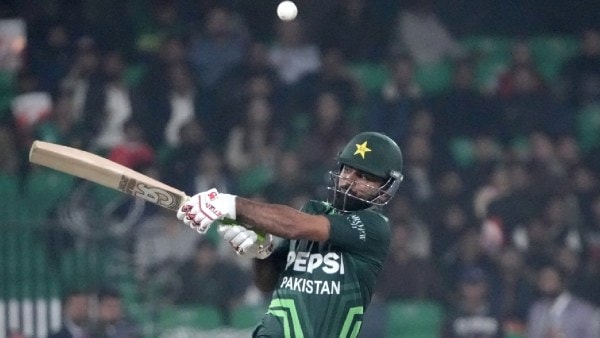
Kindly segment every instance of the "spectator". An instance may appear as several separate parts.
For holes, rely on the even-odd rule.
[[[593,260],[600,258],[600,191],[596,190],[589,198],[589,202],[585,205],[584,218],[585,230],[584,235],[586,255],[588,259]]]
[[[200,95],[198,85],[195,81],[192,70],[186,62],[171,62],[163,66],[162,72],[148,78],[151,83],[144,83],[141,94],[145,98],[144,102],[140,102],[135,118],[147,136],[148,142],[156,149],[176,147],[181,141],[180,128],[193,120],[204,121],[205,106]]]
[[[77,134],[76,125],[77,121],[75,119],[73,108],[73,103],[70,94],[62,92],[56,98],[52,107],[52,111],[48,119],[45,119],[36,123],[34,130],[32,131],[34,139],[37,139],[48,142],[69,145],[76,147],[81,147],[82,141]]]
[[[526,161],[530,175],[533,180],[532,184],[550,192],[560,192],[562,187],[565,183],[565,170],[558,157],[554,140],[546,133],[537,131],[528,135],[527,140],[528,147],[527,152],[527,157]],[[550,184],[547,182],[553,182]]]
[[[75,289],[68,292],[62,299],[62,314],[63,319],[62,324],[59,330],[48,335],[48,338],[84,338],[89,336],[90,324],[90,319],[89,315],[90,311],[90,295],[86,292],[82,290],[75,290]]]
[[[284,86],[290,86],[296,83],[303,76],[317,71],[321,64],[321,57],[318,47],[306,33],[305,28],[300,19],[298,18],[291,21],[280,21],[276,27],[276,37],[271,46],[269,52],[269,58],[270,62],[276,70],[281,81]]]
[[[382,273],[378,280],[377,287],[377,295],[385,301],[412,300],[417,299],[442,300],[442,284],[440,280],[440,276],[435,266],[431,260],[414,251],[411,245],[415,234],[414,224],[410,225],[402,222],[398,222],[393,225],[390,255],[383,268]]]
[[[539,221],[532,219],[539,215],[538,213],[543,204],[545,192],[541,191],[538,186],[533,183],[533,179],[525,164],[521,162],[509,162],[504,160],[498,172],[494,173],[494,183],[491,191],[481,193],[474,202],[477,209],[478,217],[485,217],[479,221],[486,226],[493,226],[500,231],[500,243],[508,243],[515,238],[515,234],[523,230],[528,231],[537,228]],[[521,249],[527,247],[526,240],[521,240],[514,243]],[[488,192],[492,195],[486,196]]]
[[[271,102],[264,98],[254,98],[249,101],[246,107],[244,119],[230,130],[226,142],[225,159],[227,167],[238,178],[237,187],[246,193],[252,194],[261,191],[272,179],[276,159],[283,136],[282,131],[275,127],[273,120],[274,111]]]
[[[156,156],[155,151],[146,140],[143,131],[137,122],[131,119],[130,119],[123,124],[125,138],[122,143],[117,144],[108,151],[108,158],[115,162],[138,171],[154,165]]]
[[[424,212],[428,203],[432,200],[434,192],[433,162],[434,158],[434,151],[431,139],[427,135],[417,134],[411,134],[406,138],[405,143],[406,171],[407,173],[405,183],[409,193],[409,196],[413,199],[415,206],[420,212]]]
[[[581,263],[583,266],[580,282],[575,283],[579,295],[586,298],[597,306],[600,306],[600,285],[597,280],[600,280],[600,193],[597,191],[590,199],[588,207],[589,211],[586,214],[586,223],[584,237],[584,242],[586,250]]]
[[[533,132],[541,130],[542,131],[555,134],[568,131],[573,123],[568,120],[572,118],[567,112],[563,112],[556,96],[544,84],[540,82],[538,76],[531,67],[520,65],[513,68],[513,78],[514,76],[512,95],[499,98],[499,118],[502,123],[499,130],[499,134],[504,142],[508,143],[520,137],[526,137]],[[561,121],[559,126],[556,122]]]
[[[363,319],[363,325],[361,329],[360,337],[384,337],[388,328],[389,304],[405,301],[430,300],[436,301],[441,299],[441,285],[440,276],[433,261],[418,248],[419,244],[414,242],[422,242],[423,224],[418,223],[418,220],[406,218],[392,221],[391,254],[384,263],[382,272],[377,281],[372,301]],[[407,200],[400,201],[397,197],[392,207],[398,206]]]
[[[505,164],[507,160],[504,156],[504,150],[498,139],[486,133],[482,133],[469,140],[468,144],[472,146],[466,149],[466,160],[464,166],[464,176],[470,179],[465,181],[466,189],[471,195],[477,196],[478,190],[482,189],[487,190],[486,188],[489,184],[488,179],[496,169]],[[477,214],[479,211],[478,206],[474,205]],[[456,163],[461,162],[455,158]],[[495,187],[490,190],[495,192]],[[478,217],[482,214],[478,214]]]
[[[292,96],[288,99],[290,106],[308,108],[306,103],[313,102],[320,93],[327,92],[335,93],[344,109],[353,108],[363,103],[365,92],[355,76],[351,73],[344,54],[339,49],[331,47],[323,50],[321,65],[317,71],[309,73],[301,77],[292,90]]]
[[[35,45],[36,39],[31,39],[34,45],[28,50],[30,54],[29,69],[36,74],[39,80],[39,86],[40,90],[48,93],[52,96],[58,95],[60,81],[64,78],[68,71],[69,65],[72,61],[73,53],[71,39],[71,33],[67,26],[64,22],[56,21],[47,25],[46,29],[40,30],[40,32],[44,32],[45,36],[39,45]]]
[[[241,62],[246,51],[248,40],[246,28],[235,13],[225,7],[213,7],[207,13],[203,21],[204,24],[201,30],[192,32],[188,52],[188,56],[195,70],[201,90],[207,92],[212,92],[218,82],[224,75]]]
[[[500,73],[498,77],[496,90],[495,94],[501,97],[507,97],[513,95],[517,81],[518,69],[522,67],[529,69],[537,86],[545,86],[545,81],[542,75],[539,71],[535,63],[530,46],[527,41],[519,40],[512,45],[511,50],[510,60],[508,65],[508,69]]]
[[[577,253],[581,253],[583,250],[582,236],[581,229],[577,221],[580,217],[578,211],[573,203],[572,196],[560,193],[549,196],[542,208],[542,218],[546,231],[557,247],[565,247]]]
[[[424,259],[433,258],[432,251],[436,249],[432,247],[432,228],[431,224],[426,222],[423,217],[414,206],[414,201],[406,194],[399,194],[387,207],[390,219],[393,224],[400,224],[406,226],[410,235],[410,240],[407,244],[408,250],[413,256]]]
[[[392,53],[408,53],[414,59],[417,64],[427,64],[440,62],[447,57],[458,57],[461,53],[461,49],[453,35],[439,18],[435,12],[434,0],[413,0],[408,7],[399,11],[396,22],[393,28],[390,49]]]
[[[458,295],[456,300],[452,304],[447,318],[442,329],[441,337],[446,338],[466,338],[470,337],[491,338],[499,338],[504,337],[504,332],[501,321],[496,310],[491,305],[489,297],[489,278],[482,269],[475,268],[468,268],[461,273],[457,289]]]
[[[274,87],[278,87],[279,78],[275,67],[271,63],[269,57],[269,47],[267,43],[257,40],[253,40],[246,51],[246,54],[240,63],[225,74],[219,86],[220,99],[225,100],[231,100],[232,95],[240,95],[247,92],[244,89],[245,83],[250,79],[256,76],[266,76],[270,81],[274,83]]]
[[[39,78],[36,74],[32,73],[27,70],[23,70],[18,73],[16,82],[17,90],[17,95],[13,97],[10,103],[10,108],[12,115],[12,121],[14,121],[17,134],[17,139],[20,147],[26,148],[31,144],[33,132],[37,124],[42,122],[49,118],[53,108],[53,100],[49,92],[42,90],[39,85]]]
[[[322,20],[317,26],[319,44],[322,49],[336,48],[352,62],[380,62],[386,53],[385,48],[390,35],[391,23],[383,14],[377,4],[362,0],[338,1],[334,7],[324,13]]]
[[[340,99],[335,93],[329,92],[321,92],[313,102],[314,103],[308,116],[307,128],[299,131],[294,136],[298,145],[296,149],[299,153],[304,166],[306,166],[305,178],[309,185],[315,186],[322,182],[323,178],[322,175],[334,160],[337,152],[343,142],[353,133],[355,126],[346,117],[345,111]]]
[[[117,50],[105,52],[101,61],[101,73],[87,83],[87,92],[83,106],[82,125],[83,139],[89,142],[89,147],[98,152],[105,152],[125,139],[123,125],[132,115],[134,100],[130,87],[125,78],[125,71],[127,67],[127,61],[121,51]]]
[[[143,288],[154,287],[161,291],[161,300],[167,303],[173,302],[176,295],[178,286],[172,277],[176,272],[178,266],[192,256],[198,237],[189,235],[189,230],[173,220],[172,214],[168,209],[160,208],[156,212],[142,220],[138,227],[134,251],[135,268],[137,279]]]
[[[101,60],[100,51],[94,39],[88,36],[84,36],[77,40],[73,61],[64,77],[60,81],[61,95],[70,99],[70,104],[72,108],[72,119],[75,126],[78,128],[85,126],[84,116],[87,116],[86,111],[91,108],[91,96],[97,91],[96,87],[100,86]],[[76,130],[77,132],[86,135],[90,133],[89,131]]]
[[[549,264],[553,261],[553,257],[557,246],[551,233],[547,229],[539,216],[535,216],[528,220],[524,225],[525,230],[524,247],[520,249],[524,251],[524,258],[526,265],[530,268],[537,270],[544,266]],[[518,245],[521,243],[515,243]]]
[[[459,284],[462,282],[463,272],[475,268],[482,271],[487,277],[486,289],[487,297],[496,290],[498,278],[498,267],[491,255],[484,251],[480,244],[480,231],[476,228],[471,226],[462,231],[457,241],[455,242],[441,259],[440,268],[445,287],[451,290],[459,290]],[[451,296],[450,301],[452,302]]]
[[[197,160],[204,149],[211,146],[212,144],[206,134],[205,128],[198,120],[194,119],[181,126],[179,133],[180,141],[176,146],[166,146],[162,149],[162,155],[159,159],[160,163],[160,177],[166,183],[183,190],[190,185],[190,173],[195,172],[197,164]]]
[[[527,325],[527,338],[565,337],[594,338],[600,336],[600,313],[597,308],[570,293],[566,285],[562,271],[555,266],[547,265],[539,269],[537,276],[537,286],[541,297],[530,306]]]
[[[269,100],[278,111],[281,106],[289,107],[288,99],[284,95],[276,68],[271,63],[269,59],[269,46],[264,42],[252,40],[241,63],[226,73],[216,87],[215,111],[219,116],[219,125],[211,126],[211,137],[218,139],[222,134],[228,132],[227,126],[231,126],[243,118],[244,107],[245,103],[255,98],[261,98]],[[275,113],[274,122],[278,124],[286,123],[287,117]]]
[[[172,44],[174,36],[182,36],[186,32],[188,23],[183,20],[182,15],[188,14],[178,8],[178,3],[169,1],[154,1],[149,4],[132,4],[132,11],[139,14],[132,17],[132,23],[136,28],[134,41],[137,51],[144,57],[152,58],[157,54],[172,54],[176,49],[168,48],[170,47],[178,48]],[[146,13],[146,18],[145,16],[138,13]]]
[[[600,100],[600,29],[594,28],[588,28],[583,31],[581,35],[581,51],[575,56],[565,62],[562,69],[563,93],[568,103],[576,108],[580,108],[590,103],[597,102]]]
[[[185,191],[201,191],[209,189],[213,187],[227,193],[234,189],[234,181],[226,167],[224,160],[218,152],[211,148],[204,148],[197,159],[196,162],[195,172],[190,175],[191,184],[185,186]]]
[[[300,161],[298,153],[290,151],[285,151],[280,154],[277,159],[273,181],[264,190],[264,196],[269,202],[274,203],[290,205],[294,204],[294,199],[310,196],[315,194],[314,187],[308,187],[305,181],[303,164]]]
[[[441,142],[447,142],[459,137],[466,138],[474,138],[482,134],[493,135],[497,128],[498,118],[498,113],[493,100],[483,95],[474,82],[475,71],[476,71],[474,62],[467,59],[456,61],[454,72],[452,78],[450,87],[435,98],[435,107],[436,127],[440,134]]]
[[[531,273],[525,263],[521,252],[513,246],[507,246],[498,254],[498,260],[499,276],[498,287],[490,293],[491,304],[498,309],[498,313],[502,321],[503,327],[509,328],[514,332],[522,334],[526,325],[528,308],[534,299],[535,291],[535,286],[531,281]]]
[[[421,103],[421,90],[415,79],[415,65],[412,59],[408,55],[393,56],[386,65],[389,67],[390,78],[382,87],[380,92],[371,97],[368,109],[370,110],[365,121],[373,130],[380,130],[395,139],[402,140],[406,138],[408,133],[407,127],[410,115]]]
[[[92,337],[97,338],[141,338],[142,334],[140,328],[126,316],[122,296],[118,290],[109,288],[102,288],[97,295],[98,301],[98,317],[92,332]]]
[[[230,325],[233,310],[242,303],[244,293],[250,284],[250,277],[247,273],[234,263],[219,258],[217,247],[215,243],[205,238],[198,241],[193,254],[177,271],[181,286],[178,291],[177,304],[182,305],[188,305],[201,304],[214,306],[218,308],[225,325]]]

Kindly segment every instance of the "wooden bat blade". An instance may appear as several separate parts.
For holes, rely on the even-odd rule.
[[[145,200],[176,212],[188,197],[184,192],[134,170],[95,154],[75,148],[37,140],[30,147],[29,158],[30,162],[94,182],[99,184]]]

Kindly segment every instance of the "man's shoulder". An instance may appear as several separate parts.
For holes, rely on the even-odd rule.
[[[332,205],[324,201],[316,200],[308,200],[301,209],[304,212],[312,214],[325,214],[332,213],[333,211]]]
[[[600,309],[590,302],[578,296],[572,296],[572,302],[573,308],[575,308],[578,312],[590,314],[596,314],[600,313]]]
[[[380,208],[376,207],[372,207],[370,208],[364,209],[356,211],[351,214],[370,223],[374,223],[388,226],[389,220],[383,213]]]

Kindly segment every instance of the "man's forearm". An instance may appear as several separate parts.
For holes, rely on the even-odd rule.
[[[328,239],[329,233],[329,221],[323,216],[317,216],[304,213],[290,207],[284,205],[263,203],[237,196],[236,201],[236,217],[241,223],[249,225],[254,229],[266,232],[279,237],[290,239],[308,239],[318,241],[323,241]]]

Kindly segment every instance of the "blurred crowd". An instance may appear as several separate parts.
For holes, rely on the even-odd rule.
[[[577,31],[578,51],[556,67],[556,76],[549,80],[537,65],[527,36],[512,37],[506,66],[483,86],[475,80],[480,61],[438,15],[433,1],[383,1],[373,6],[365,0],[331,1],[298,1],[300,17],[288,23],[275,19],[275,1],[162,1],[141,4],[137,1],[27,2],[7,6],[7,12],[27,20],[28,43],[20,70],[13,77],[14,96],[0,116],[0,171],[25,183],[34,170],[25,161],[31,141],[38,139],[88,150],[145,173],[190,194],[210,188],[297,207],[310,198],[326,198],[327,171],[334,168],[337,151],[357,131],[376,129],[396,139],[404,153],[404,183],[387,210],[393,229],[391,254],[377,286],[374,304],[416,299],[431,300],[443,305],[449,315],[444,336],[459,337],[470,327],[466,317],[487,317],[496,329],[488,337],[500,337],[501,330],[529,331],[530,337],[549,337],[544,323],[544,298],[566,294],[581,302],[580,328],[598,323],[593,313],[600,299],[600,28],[587,26]],[[247,263],[221,247],[219,242],[192,236],[170,213],[150,208],[140,215],[131,247],[140,284],[152,280],[179,281],[163,289],[166,301],[181,304],[209,302],[228,312],[244,299],[253,298]],[[416,77],[420,68],[443,62],[452,65],[448,83],[434,91],[426,90]],[[371,87],[355,72],[357,65],[377,65],[368,71],[382,70],[381,85]],[[195,289],[196,283],[215,286]]]

